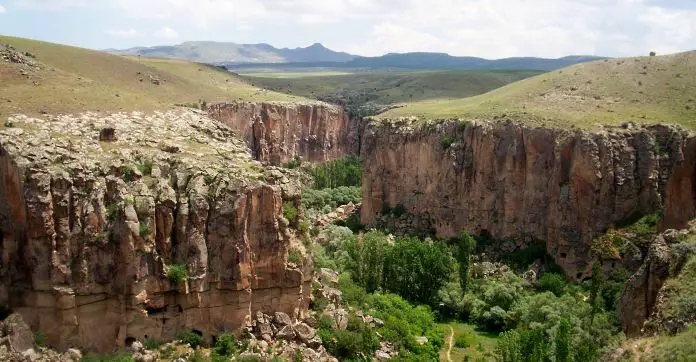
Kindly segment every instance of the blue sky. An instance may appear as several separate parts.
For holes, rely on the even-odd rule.
[[[661,54],[696,49],[696,1],[688,0],[376,0],[0,0],[0,34],[26,37],[98,49],[179,43],[191,40],[230,41],[240,43],[268,43],[278,47],[298,47],[320,42],[332,49],[363,55],[378,55],[389,52],[435,51],[492,58],[515,56],[533,56],[556,57],[572,54],[619,56],[642,55],[654,50]]]

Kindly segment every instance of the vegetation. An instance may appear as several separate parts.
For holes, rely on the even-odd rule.
[[[692,70],[696,64],[696,52],[687,52],[672,55],[601,60],[588,63],[579,64],[512,83],[481,95],[470,97],[462,95],[454,99],[442,97],[417,101],[404,100],[405,106],[380,114],[380,118],[393,118],[401,116],[416,116],[424,119],[441,118],[477,118],[506,117],[532,125],[542,125],[561,128],[575,127],[592,128],[598,121],[608,125],[619,125],[628,120],[638,123],[676,123],[690,129],[696,128],[694,113],[696,109],[696,100],[689,91],[696,86],[696,76]]]
[[[696,338],[696,326],[692,326],[682,332],[674,336],[663,336],[658,338],[653,342],[651,347],[642,360],[662,362],[673,361],[691,361],[696,360],[696,345],[694,341]]]
[[[342,186],[360,186],[361,180],[362,169],[359,158],[354,155],[349,155],[342,158],[324,163],[324,164],[314,166],[308,170],[314,179],[313,189],[317,189],[336,188]]]
[[[177,285],[188,278],[188,271],[186,265],[180,264],[174,264],[169,266],[169,268],[167,272],[167,276],[172,283]]]
[[[176,338],[184,344],[188,344],[194,349],[203,344],[203,338],[200,334],[193,331],[182,331],[177,334]]]
[[[283,214],[284,218],[288,220],[291,224],[296,224],[298,219],[299,213],[298,209],[296,207],[292,201],[285,201],[283,204]]]
[[[539,74],[539,71],[517,70],[451,70],[429,71],[361,71],[351,70],[347,73],[339,71],[335,72],[318,71],[306,72],[281,72],[259,73],[255,68],[247,71],[240,70],[247,82],[276,92],[301,96],[343,105],[353,116],[360,117],[373,115],[386,106],[397,103],[434,99],[457,99],[481,94],[515,81]]]
[[[134,362],[134,361],[130,354],[124,353],[113,353],[111,354],[101,355],[87,354],[81,358],[80,362]]]
[[[46,347],[47,345],[47,343],[44,335],[43,334],[43,333],[36,331],[38,332],[33,332],[33,336],[34,342],[38,347]]]
[[[0,89],[0,118],[15,113],[38,115],[42,112],[56,113],[73,113],[89,110],[98,110],[106,112],[134,110],[147,111],[169,108],[173,105],[190,102],[192,96],[214,103],[232,100],[265,101],[307,101],[307,99],[257,88],[221,68],[184,61],[141,57],[111,55],[103,52],[14,37],[0,36],[0,43],[12,45],[19,51],[32,53],[40,69],[31,70],[28,76],[23,76],[16,64],[4,62],[0,63],[0,72],[3,80]]]
[[[141,221],[139,224],[139,235],[143,238],[147,237],[150,232],[149,225],[145,222]]]

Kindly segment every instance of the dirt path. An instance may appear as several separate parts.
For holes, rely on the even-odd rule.
[[[452,362],[451,357],[451,351],[453,347],[454,331],[452,327],[450,326],[448,326],[450,330],[450,334],[448,338],[448,342],[447,359],[448,362]]]

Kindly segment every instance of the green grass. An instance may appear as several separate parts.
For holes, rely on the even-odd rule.
[[[440,361],[447,361],[447,351],[450,332],[449,327],[454,330],[454,337],[453,342],[459,338],[461,344],[462,339],[469,346],[465,348],[461,348],[454,346],[451,351],[451,357],[452,361],[464,361],[466,355],[472,361],[481,360],[491,360],[498,340],[498,335],[494,333],[478,331],[476,325],[464,323],[452,322],[448,324],[441,324],[445,334],[445,343],[440,353]]]
[[[603,60],[576,65],[513,83],[485,94],[468,98],[451,99],[441,98],[409,103],[402,107],[382,114],[379,118],[392,118],[402,116],[414,116],[425,119],[445,118],[489,119],[504,116],[533,125],[543,125],[562,128],[573,126],[592,129],[595,124],[617,125],[629,120],[639,123],[676,123],[691,129],[696,128],[696,51],[672,55]]]
[[[260,89],[252,86],[233,74],[216,67],[184,61],[113,55],[97,51],[14,37],[0,36],[0,44],[10,44],[20,51],[33,53],[41,70],[30,70],[27,77],[20,73],[21,65],[0,61],[0,78],[2,82],[0,89],[0,117],[15,113],[37,114],[42,112],[55,113],[74,113],[87,110],[108,112],[137,110],[148,111],[171,107],[175,104],[182,104],[205,100],[209,104],[219,102],[240,100],[247,101],[308,101],[301,98]],[[151,84],[150,75],[162,80],[160,85]]]
[[[434,71],[369,71],[359,70],[348,73],[343,70],[320,69],[316,71],[258,72],[244,74],[244,78],[251,84],[282,93],[327,100],[345,100],[349,98],[362,102],[369,101],[384,105],[402,102],[430,99],[452,99],[478,95],[518,80],[537,75],[539,71],[517,70],[456,70]]]

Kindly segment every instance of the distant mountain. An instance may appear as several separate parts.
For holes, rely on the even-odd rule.
[[[360,57],[350,61],[345,65],[358,68],[395,68],[418,69],[519,69],[552,70],[579,63],[602,59],[602,57],[588,56],[570,56],[554,59],[527,57],[504,58],[495,60],[473,57],[452,56],[444,53],[433,53],[418,52],[414,53],[392,53],[377,57]]]
[[[318,43],[305,48],[285,48],[279,49],[267,44],[240,44],[227,42],[195,41],[172,46],[137,47],[123,50],[113,49],[107,49],[106,51],[114,54],[183,59],[191,61],[216,64],[226,63],[233,64],[258,63],[293,63],[316,62],[347,62],[357,58],[357,56],[342,52],[335,52]]]

